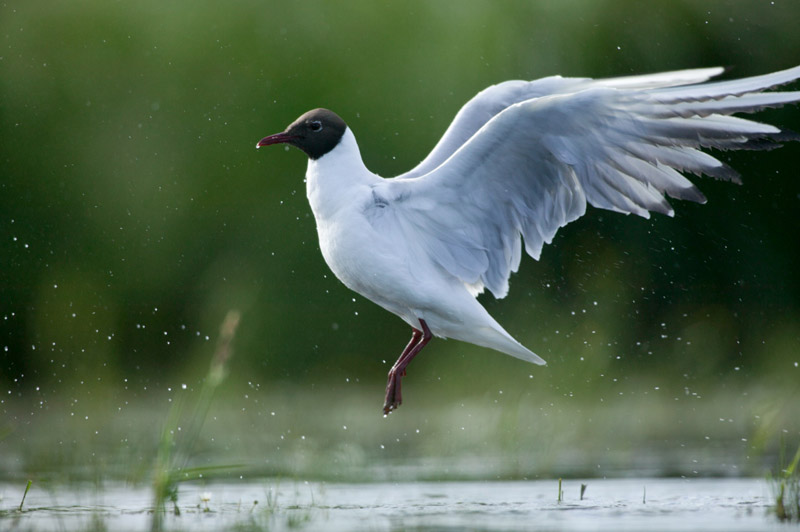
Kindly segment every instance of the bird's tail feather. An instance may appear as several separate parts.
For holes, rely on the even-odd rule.
[[[538,365],[545,365],[546,361],[525,347],[517,341],[498,325],[497,328],[487,327],[478,327],[470,329],[469,331],[454,338],[495,350]]]

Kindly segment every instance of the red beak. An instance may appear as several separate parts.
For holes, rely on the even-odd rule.
[[[299,137],[283,132],[268,136],[262,139],[257,143],[256,148],[269,145],[283,143],[289,143],[293,140]]]

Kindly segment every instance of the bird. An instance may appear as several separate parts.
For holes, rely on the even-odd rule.
[[[383,407],[384,417],[402,405],[401,381],[408,366],[433,337],[450,338],[488,348],[541,366],[546,362],[511,336],[476,299],[486,289],[499,299],[507,296],[510,275],[519,269],[523,250],[535,260],[560,228],[584,215],[588,206],[648,218],[651,212],[675,216],[667,197],[705,204],[706,198],[686,175],[705,176],[741,184],[740,174],[704,150],[770,149],[800,138],[791,131],[737,116],[800,101],[800,91],[770,91],[800,78],[799,66],[763,75],[731,80],[710,80],[724,72],[723,67],[702,68],[602,79],[551,76],[531,81],[511,80],[489,86],[465,103],[431,152],[412,170],[388,179],[367,170],[353,132],[339,115],[323,107],[306,112],[281,132],[260,139],[256,148],[283,143],[300,149],[309,158],[305,177],[307,197],[315,219],[321,253],[331,271],[345,286],[401,318],[412,328],[411,339],[389,371]]]

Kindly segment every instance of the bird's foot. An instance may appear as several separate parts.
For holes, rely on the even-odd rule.
[[[401,379],[405,371],[396,371],[394,367],[389,373],[388,378],[384,405],[383,407],[384,415],[387,415],[398,408],[402,404],[401,385]]]
[[[424,319],[419,319],[421,330],[414,328],[412,330],[412,337],[410,341],[388,373],[388,379],[385,400],[383,410],[385,416],[398,408],[402,404],[401,383],[402,377],[406,376],[406,368],[411,361],[430,340],[433,336]]]

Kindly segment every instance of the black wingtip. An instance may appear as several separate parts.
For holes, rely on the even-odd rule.
[[[752,138],[737,146],[737,149],[752,150],[772,150],[781,147],[783,143],[790,142],[800,141],[800,134],[788,129],[784,129],[776,133],[761,137]]]
[[[703,173],[718,180],[730,182],[741,185],[742,181],[741,175],[734,169],[730,166],[722,162],[719,167],[704,169]]]
[[[669,192],[669,195],[674,198],[686,201],[691,201],[696,203],[703,204],[707,202],[707,200],[703,193],[695,186],[692,186],[687,188],[676,191]]]

